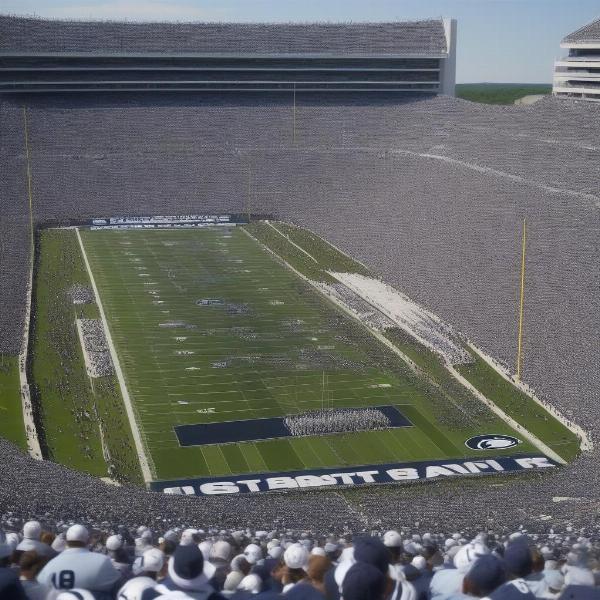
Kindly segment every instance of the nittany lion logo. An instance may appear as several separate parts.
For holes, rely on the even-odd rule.
[[[464,444],[469,448],[475,450],[481,450],[504,449],[513,447],[521,443],[521,440],[508,435],[498,434],[485,434],[483,435],[475,436],[467,440]]]

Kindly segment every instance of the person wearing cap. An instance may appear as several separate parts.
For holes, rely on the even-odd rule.
[[[196,544],[200,543],[200,536],[198,530],[192,528],[188,528],[183,531],[181,535],[180,546]]]
[[[384,574],[388,572],[390,564],[390,557],[389,550],[379,538],[375,537],[361,537],[356,540],[354,544],[354,551],[353,555],[356,562],[364,562],[372,565],[379,569]]]
[[[109,557],[102,554],[90,552],[87,546],[89,539],[89,531],[81,525],[72,525],[66,532],[67,549],[47,563],[38,576],[38,581],[49,588],[57,590],[68,590],[74,588],[82,588],[92,592],[107,593],[115,591],[121,580],[121,574],[114,567]]]
[[[530,589],[528,584],[524,577],[528,576],[532,571],[533,565],[533,559],[526,536],[520,535],[512,538],[507,545],[504,554],[504,561],[507,573],[508,581],[500,586],[486,597],[492,600],[534,600],[535,596]]]
[[[278,545],[267,550],[268,558],[269,558],[275,561],[279,561],[282,559],[284,552],[284,548]]]
[[[252,567],[251,571],[259,575],[263,582],[262,592],[270,591],[280,593],[283,588],[281,578],[277,578],[273,575],[286,567],[283,562],[283,556],[284,552],[282,547],[279,546],[270,550],[270,554],[262,561]],[[272,554],[279,557],[277,558],[273,557]]]
[[[326,542],[324,546],[324,550],[327,557],[328,557],[332,564],[336,564],[338,560],[342,550],[340,546],[333,542]]]
[[[231,597],[232,600],[244,600],[262,592],[262,579],[256,574],[247,574],[241,581],[237,587],[235,592]]]
[[[132,569],[135,576],[124,584],[119,591],[117,597],[120,600],[141,600],[144,590],[156,587],[156,581],[158,574],[163,569],[164,557],[162,552],[155,548],[151,548],[135,560]]]
[[[289,546],[285,551],[283,556],[285,568],[282,570],[281,581],[284,593],[288,592],[297,584],[307,578],[306,568],[308,567],[309,552],[305,546],[299,543],[296,543]]]
[[[215,572],[215,568],[210,562],[205,560],[202,552],[196,544],[179,545],[168,562],[168,576],[152,589],[145,590],[142,595],[142,600],[150,600],[161,597],[167,598],[172,597],[187,597],[197,600],[224,600],[222,596],[209,583]]]
[[[131,576],[131,566],[129,561],[129,557],[123,546],[123,538],[119,535],[113,535],[108,537],[105,543],[107,554],[111,560],[113,565],[122,575],[125,579]]]
[[[152,547],[152,532],[148,529],[144,529],[138,538],[135,539],[134,544],[134,552],[136,557],[143,555],[144,552]]]
[[[210,562],[215,568],[215,573],[211,580],[211,583],[216,590],[221,591],[224,589],[224,584],[227,576],[230,570],[230,563],[232,551],[231,545],[227,541],[221,540],[217,540],[212,546],[210,550]]]
[[[401,556],[403,552],[403,542],[401,537],[399,533],[394,530],[390,530],[385,533],[382,539],[384,544],[388,549],[390,553],[390,560],[392,564],[397,564],[400,562]]]
[[[162,551],[166,558],[168,558],[173,555],[178,545],[177,543],[170,539],[164,539],[159,545],[159,549]]]
[[[246,557],[247,561],[252,565],[259,563],[263,559],[263,555],[261,547],[257,544],[251,543],[244,549],[243,553]]]
[[[459,598],[469,597],[482,598],[489,594],[506,582],[507,578],[506,567],[502,559],[492,554],[482,556],[473,562],[464,577],[462,594],[450,596],[452,600]]]
[[[51,547],[40,540],[42,533],[42,529],[41,524],[37,521],[30,521],[25,523],[23,530],[23,540],[17,545],[16,550],[19,553],[33,550],[37,552],[37,555],[49,557],[53,554]]]
[[[230,571],[226,578],[222,589],[227,592],[234,592],[244,577],[250,573],[251,566],[244,555],[241,554],[234,557],[230,565]]]
[[[431,600],[442,600],[453,594],[462,594],[464,576],[473,562],[480,557],[489,553],[489,549],[479,542],[474,541],[460,547],[454,556],[453,563],[453,568],[442,569],[435,572],[430,582],[429,591]]]
[[[20,541],[20,539],[17,533],[13,532],[8,532],[5,536],[4,542],[11,548],[11,553],[15,550],[18,545]],[[2,541],[1,539],[0,542]]]
[[[135,577],[147,577],[156,582],[165,562],[165,557],[162,551],[156,548],[152,548],[144,552],[145,553],[140,557],[136,558],[132,566],[132,571]]]
[[[352,565],[345,575],[342,585],[342,596],[344,600],[383,600],[388,597],[392,590],[392,584],[390,579],[378,567],[373,564],[360,561]]]
[[[352,554],[343,552],[339,570],[336,570],[335,577],[342,592],[343,590],[347,575],[356,563],[364,563],[378,569],[386,579],[389,593],[394,600],[416,600],[417,596],[415,589],[407,579],[400,564],[391,564],[389,549],[381,539],[374,537],[356,539]],[[418,575],[418,569],[409,566]]]

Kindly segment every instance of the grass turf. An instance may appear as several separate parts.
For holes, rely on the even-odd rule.
[[[200,230],[166,231],[82,231],[82,235],[145,443],[154,464],[156,479],[367,464],[483,455],[465,448],[464,439],[483,432],[515,433],[482,405],[474,415],[460,397],[450,399],[432,380],[415,376],[402,360],[372,336],[368,330],[335,307],[238,228],[215,228]],[[173,429],[175,425],[284,415],[323,406],[367,406],[382,404],[399,405],[416,420],[413,428],[225,445],[179,448]],[[364,271],[363,267],[307,232],[277,223],[282,235],[262,222],[249,226],[250,231],[299,270],[316,280],[326,280],[325,268]],[[290,243],[286,236],[316,255],[316,261]],[[527,443],[502,453],[535,451]],[[208,305],[197,305],[203,300],[216,302]]]
[[[550,447],[567,461],[573,460],[579,452],[579,440],[577,436],[540,405],[501,376],[475,352],[470,350],[475,359],[475,363],[457,366],[457,370],[478,389],[515,420],[539,438],[547,443]]]
[[[39,234],[39,250],[36,268],[31,387],[39,407],[46,458],[98,476],[110,476],[120,481],[141,482],[139,466],[115,377],[109,376],[92,379],[88,378],[76,326],[76,318],[99,318],[96,304],[74,305],[67,291],[75,284],[90,285],[74,230],[42,230]],[[110,462],[105,461],[100,434],[101,423]]]
[[[0,437],[7,439],[22,448],[26,448],[26,442],[20,393],[20,384],[18,368],[19,357],[5,354],[0,354]]]

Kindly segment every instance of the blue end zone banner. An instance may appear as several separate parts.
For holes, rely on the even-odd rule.
[[[170,494],[203,496],[208,495],[243,494],[322,487],[337,487],[367,484],[383,484],[471,475],[482,475],[506,472],[514,472],[555,467],[559,464],[545,456],[519,455],[456,461],[451,459],[422,462],[388,464],[353,467],[242,475],[152,482],[149,489]]]
[[[291,433],[285,424],[285,417],[274,417],[224,422],[219,422],[183,425],[173,427],[181,447],[214,444],[264,440],[291,437]],[[389,428],[409,427],[413,425],[396,407],[389,405],[370,407],[381,412],[388,418]],[[362,409],[345,409],[349,411]]]

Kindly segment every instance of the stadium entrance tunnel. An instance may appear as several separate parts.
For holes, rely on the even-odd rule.
[[[329,433],[339,433],[351,431],[364,431],[376,429],[389,429],[414,426],[395,406],[375,406],[369,409],[347,409],[320,411],[286,417],[263,418],[176,426],[174,430],[181,447],[227,443],[246,442],[291,437],[296,435],[297,428],[289,422],[305,418],[307,435],[319,435]],[[380,413],[381,417],[380,424],[373,425],[373,421],[367,422],[364,418],[367,411]],[[329,414],[337,418],[328,418]],[[346,417],[345,423],[342,417]]]
[[[409,482],[461,476],[475,476],[553,468],[557,467],[558,463],[547,457],[520,454],[509,457],[499,457],[492,459],[451,462],[444,460],[421,462],[372,465],[334,469],[321,469],[272,473],[253,474],[227,478],[218,477],[152,482],[149,489],[169,494],[206,496],[211,495],[248,494],[275,491],[284,491],[323,487],[345,487],[358,485]]]

